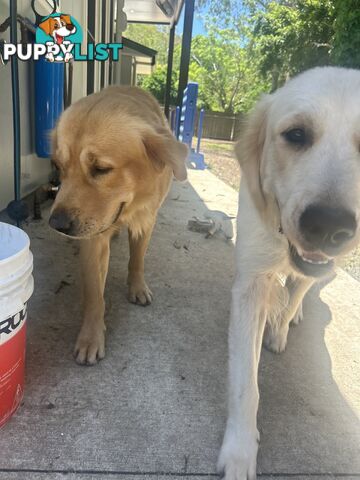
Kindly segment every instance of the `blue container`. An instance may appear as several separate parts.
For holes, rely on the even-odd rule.
[[[36,147],[36,152],[39,157],[46,158],[50,156],[51,151],[50,132],[54,128],[59,117],[63,110],[64,98],[64,63],[53,63],[49,62],[42,56],[35,64],[35,125]]]

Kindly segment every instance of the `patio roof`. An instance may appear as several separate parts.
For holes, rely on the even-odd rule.
[[[157,51],[155,50],[138,43],[125,37],[122,38],[123,48],[124,46],[123,52],[136,57],[148,57],[152,59],[152,66],[155,62],[155,57],[157,53]]]
[[[169,25],[177,24],[182,8],[184,0],[125,0],[124,11],[126,13],[128,22],[133,23],[162,24]]]
[[[122,54],[125,55],[131,56],[136,63],[136,73],[148,75],[152,73],[152,69],[155,64],[157,51],[136,42],[125,37],[122,38],[123,48]]]

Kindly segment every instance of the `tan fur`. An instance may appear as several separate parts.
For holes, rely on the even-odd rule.
[[[81,256],[84,290],[84,320],[75,349],[76,360],[80,363],[92,364],[104,356],[104,304],[103,295],[109,259],[109,243],[113,233],[123,226],[129,229],[130,256],[129,269],[129,300],[145,306],[151,302],[152,294],[144,280],[144,257],[156,219],[157,212],[168,192],[173,174],[180,180],[186,180],[185,162],[188,148],[176,140],[172,134],[158,104],[151,95],[135,87],[112,87],[83,99],[64,112],[53,135],[53,158],[61,173],[61,187],[51,213],[66,211],[77,223],[76,238],[81,239]],[[112,168],[111,172],[98,176],[92,176],[94,167]]]

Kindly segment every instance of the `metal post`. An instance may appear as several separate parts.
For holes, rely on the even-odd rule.
[[[18,59],[15,55],[11,60],[12,95],[13,113],[14,156],[14,188],[15,200],[19,201],[21,197],[21,154],[20,147],[21,143],[20,122],[20,116],[19,107],[20,107],[19,92]],[[17,45],[17,0],[12,0],[10,3],[10,40],[12,44]]]
[[[199,153],[200,151],[201,139],[202,137],[203,123],[205,111],[203,108],[200,110],[198,127],[197,138],[198,136],[197,141],[196,153]]]
[[[124,5],[124,0],[117,0],[116,20],[115,43],[122,43],[122,35],[126,28],[127,24],[127,18],[125,12],[123,11]],[[114,84],[121,84],[121,56],[119,60],[114,66]]]
[[[96,0],[88,0],[88,34],[87,39],[88,43],[95,43],[96,14]],[[94,93],[95,85],[95,61],[87,61],[87,95]]]
[[[175,135],[177,139],[179,138],[180,120],[181,113],[180,111],[180,107],[178,106],[176,107],[175,116]]]
[[[102,7],[101,11],[102,19],[101,28],[102,32],[101,33],[101,42],[105,44],[106,43],[106,23],[107,17],[106,19],[107,11],[107,0],[102,0]],[[105,84],[105,68],[106,62],[101,62],[100,85],[102,90],[104,88]]]
[[[172,78],[173,58],[174,49],[175,31],[175,25],[174,23],[170,29],[169,39],[168,54],[167,74],[166,85],[164,104],[164,111],[166,118],[170,119],[169,118],[170,99],[171,95]]]
[[[110,43],[114,43],[114,0],[111,0],[110,3]],[[113,65],[112,52],[111,50],[109,61],[109,78],[108,82],[110,86],[113,82]]]
[[[183,29],[182,46],[180,66],[180,71],[178,91],[177,101],[177,105],[181,107],[184,89],[185,89],[188,82],[188,76],[190,59],[191,45],[193,24],[194,8],[194,0],[185,0],[184,25]]]
[[[131,84],[132,86],[136,86],[137,80],[137,64],[136,59],[137,58],[133,57],[132,62],[132,77]]]

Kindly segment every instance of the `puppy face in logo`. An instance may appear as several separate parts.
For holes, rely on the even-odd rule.
[[[53,38],[55,44],[61,45],[64,41],[65,38],[75,33],[77,28],[72,24],[70,16],[62,14],[55,17],[50,17],[43,22],[38,25],[45,33]]]

